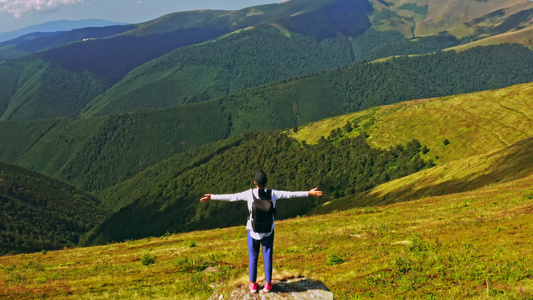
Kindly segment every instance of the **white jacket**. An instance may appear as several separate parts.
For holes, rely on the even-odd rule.
[[[239,193],[231,194],[212,194],[211,197],[212,200],[230,201],[230,202],[237,201],[247,201],[248,211],[250,212],[252,208],[253,200],[252,192],[259,199],[258,188],[254,188]],[[275,208],[276,206],[276,200],[280,199],[308,197],[310,192],[306,191],[286,191],[272,190],[272,201]],[[267,233],[258,233],[253,231],[250,218],[248,219],[246,227],[250,232],[250,236],[255,239],[259,240],[270,235],[275,227],[275,222],[273,222],[271,232]]]

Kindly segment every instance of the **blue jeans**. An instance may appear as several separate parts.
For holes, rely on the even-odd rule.
[[[256,282],[257,278],[257,268],[258,258],[260,250],[260,246],[262,243],[263,249],[264,266],[265,272],[265,276],[266,282],[272,282],[272,275],[273,265],[272,263],[273,253],[274,231],[271,235],[260,240],[253,239],[250,235],[250,231],[248,231],[248,239],[249,261],[249,272],[250,282]]]

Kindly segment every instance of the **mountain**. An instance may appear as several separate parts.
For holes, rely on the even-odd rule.
[[[32,171],[6,163],[0,162],[0,250],[1,255],[8,253],[33,252],[44,250],[62,249],[64,247],[77,245],[79,236],[97,224],[109,215],[108,211],[100,207],[100,202],[94,197],[70,185]]]
[[[216,40],[217,47],[210,43],[191,48],[176,50],[133,71],[118,84],[99,97],[82,112],[82,116],[109,114],[153,107],[160,108],[217,98],[284,77],[295,76],[335,66],[334,64],[315,65],[301,65],[302,58],[308,55],[316,56],[311,62],[327,62],[327,57],[335,57],[335,61],[342,66],[354,61],[366,59],[376,59],[393,55],[427,53],[451,47],[478,38],[461,36],[448,33],[445,29],[450,29],[453,25],[446,23],[449,27],[442,24],[430,34],[423,36],[416,36],[410,40],[406,39],[401,26],[391,28],[378,25],[385,21],[381,20],[382,14],[388,19],[390,14],[397,12],[399,17],[408,19],[399,10],[413,14],[413,5],[391,5],[374,10],[364,5],[365,2],[339,1],[333,5],[323,8],[318,12],[306,12],[286,20],[267,23],[271,27],[249,28],[244,32],[235,32],[230,39],[222,38]],[[472,10],[478,12],[470,17],[476,17],[483,12],[492,12],[503,5],[491,2],[484,6],[473,5]],[[324,53],[316,52],[316,46],[303,41],[299,42],[300,34],[320,41],[327,37],[328,44],[318,48]],[[522,26],[531,16],[531,12],[525,10],[521,19],[515,22],[516,27]],[[308,32],[319,32],[319,28],[324,31],[337,30],[336,35],[324,33],[324,36],[314,36]],[[353,23],[350,18],[361,21],[351,26],[353,31],[343,31],[341,24]],[[445,8],[445,12],[457,13],[462,10],[454,6]],[[504,14],[492,22],[496,23],[513,17],[508,14]],[[335,14],[336,18],[343,16],[338,22],[328,18]],[[434,10],[443,11],[442,5],[437,5]],[[304,45],[308,54],[299,53]],[[284,53],[296,53],[295,57],[284,55]],[[306,67],[305,72],[297,72],[302,66]],[[252,55],[259,52],[263,54],[260,58]],[[250,49],[251,55],[239,49]],[[245,41],[246,45],[238,45],[240,40]],[[273,61],[281,62],[278,64],[267,63]],[[369,14],[368,23],[364,14]],[[426,22],[419,26],[429,26]],[[259,49],[253,49],[254,45],[258,45]],[[507,26],[508,31],[515,27]],[[374,3],[374,8],[381,6]],[[428,7],[433,8],[435,3]]]
[[[439,32],[445,32],[461,39],[477,39],[531,25],[531,11],[533,5],[530,1],[514,0],[505,1],[495,0],[478,0],[450,1],[426,0],[421,1],[383,0],[378,0],[374,2],[377,12],[373,16],[373,25],[381,30],[398,30],[408,37],[418,37],[432,35]]]
[[[105,117],[64,120],[51,119],[28,122],[5,121],[0,123],[0,133],[5,143],[0,144],[0,159],[29,168],[68,182],[91,192],[99,192],[129,178],[143,170],[175,155],[199,146],[244,133],[291,128],[325,118],[401,101],[454,94],[503,87],[516,83],[533,81],[533,51],[518,45],[502,45],[477,48],[457,53],[453,51],[414,57],[402,57],[377,63],[359,63],[352,66],[320,73],[311,76],[276,82],[242,92],[222,99],[184,105],[169,109],[141,111],[128,114],[111,115]]]
[[[135,67],[147,62],[176,48],[205,41],[252,25],[260,24],[272,19],[289,18],[293,13],[309,10],[315,10],[317,5],[324,6],[329,1],[323,2],[317,1],[311,5],[306,1],[295,1],[290,3],[256,8],[253,12],[248,9],[234,12],[204,11],[179,13],[163,17],[155,21],[137,25],[138,29],[105,39],[88,40],[82,43],[75,43],[43,52],[37,55],[37,60],[44,60],[44,64],[51,62],[55,67],[59,67],[61,72],[94,77],[99,83],[93,88],[94,84],[88,88],[100,91],[101,86],[108,87],[112,85]],[[9,118],[24,120],[40,118],[32,113],[24,113],[28,108],[19,106],[17,99],[11,99],[12,105],[22,116],[18,117],[7,114],[2,115],[4,119]],[[283,77],[302,74],[302,69],[313,60],[327,58],[323,50],[317,55],[311,55],[304,58],[299,69],[292,73],[281,72]],[[52,113],[56,113],[56,117],[74,117],[81,111],[76,105],[73,112],[66,113],[52,109],[46,109]],[[312,67],[308,72],[339,66],[339,62],[333,65],[330,58],[328,63],[317,63],[320,67]],[[60,107],[68,106],[72,98],[59,95],[56,101]],[[43,101],[47,93],[42,93],[31,101],[43,105],[51,101]],[[86,104],[99,94],[85,93],[89,97],[80,99],[77,103]],[[285,55],[290,49],[305,48],[305,44],[300,43],[276,55]],[[41,76],[50,76],[55,77],[54,71],[44,70]],[[252,60],[258,53],[251,50],[245,59]],[[63,89],[80,85],[73,82],[63,84]],[[255,85],[263,84],[269,82],[264,80],[255,80]],[[321,51],[322,46],[316,43],[317,51]],[[230,48],[225,50],[233,51],[235,45],[231,44]],[[347,63],[351,62],[349,53],[343,55],[348,57]],[[258,13],[259,9],[268,13]],[[281,79],[278,74],[274,79]],[[274,61],[267,57],[269,63]],[[281,66],[283,61],[275,65]],[[340,51],[345,51],[342,45]],[[42,88],[48,88],[46,83]],[[13,94],[4,96],[10,98]],[[328,32],[324,36],[333,34]],[[80,82],[81,86],[87,82]],[[192,53],[193,58],[197,54]],[[246,78],[247,74],[241,74]],[[241,64],[248,62],[244,60]],[[167,98],[162,99],[168,102]]]
[[[229,294],[241,280],[246,284],[245,222],[247,213],[244,203],[198,202],[203,193],[232,193],[252,188],[253,172],[260,167],[268,170],[271,188],[305,190],[317,186],[326,193],[323,197],[278,202],[276,278],[289,279],[304,273],[325,282],[338,298],[409,298],[530,297],[531,225],[533,169],[532,144],[533,52],[530,48],[531,2],[481,0],[445,2],[429,0],[321,1],[294,1],[233,11],[203,11],[171,14],[147,23],[107,28],[102,38],[78,41],[84,29],[40,38],[32,46],[33,54],[0,62],[0,137],[0,177],[2,253],[34,251],[101,244],[105,246],[0,257],[0,297],[118,297],[128,294],[198,299]],[[195,231],[172,236],[171,232]]]
[[[217,203],[199,207],[198,200],[204,193],[227,193],[247,190],[253,180],[242,174],[253,174],[256,169],[265,168],[272,178],[270,185],[279,189],[306,190],[311,185],[320,187],[327,194],[319,201],[328,201],[327,205],[318,209],[317,213],[349,208],[393,203],[426,197],[468,191],[498,182],[510,181],[533,175],[533,158],[529,150],[533,142],[532,117],[529,108],[532,104],[533,83],[497,90],[408,102],[368,110],[309,124],[295,131],[251,134],[234,138],[223,143],[208,145],[180,154],[149,169],[101,193],[103,204],[115,211],[113,215],[82,238],[85,245],[160,235],[167,231],[174,232],[238,225],[240,220],[239,216],[246,215],[246,208],[237,204]],[[300,201],[284,204],[280,218],[291,217],[308,213],[322,203]],[[433,165],[431,158],[440,165],[420,172]],[[220,213],[230,210],[229,214]]]
[[[52,36],[32,37],[4,46],[4,55],[31,53],[35,54],[2,63],[11,65],[0,67],[0,77],[7,78],[11,84],[0,91],[2,102],[2,119],[29,120],[60,117],[75,118],[129,112],[141,109],[158,109],[221,98],[241,91],[268,83],[349,65],[362,60],[372,60],[395,55],[424,54],[483,40],[496,43],[491,37],[507,34],[507,42],[522,42],[528,45],[527,40],[514,32],[529,29],[533,2],[511,0],[503,1],[462,1],[463,5],[443,5],[436,1],[407,1],[327,0],[293,0],[277,4],[257,6],[235,11],[195,11],[170,14],[149,22],[132,25],[95,29],[91,32],[75,30]],[[35,74],[36,63],[40,66],[32,81],[23,86],[14,84],[27,80],[21,74]]]
[[[119,25],[123,25],[123,23],[97,19],[89,19],[85,20],[64,20],[47,22],[42,24],[34,25],[25,27],[14,31],[8,32],[4,32],[0,33],[0,43],[9,40],[26,35],[30,34],[41,33],[55,33],[73,30],[75,29],[91,27],[103,27]]]

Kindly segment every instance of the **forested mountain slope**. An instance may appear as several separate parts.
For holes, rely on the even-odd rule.
[[[46,120],[30,122],[0,122],[0,133],[6,142],[0,145],[0,159],[33,169],[69,182],[90,191],[100,191],[112,186],[165,159],[194,147],[244,133],[295,127],[324,118],[406,100],[447,95],[500,87],[533,80],[533,51],[518,45],[503,45],[478,48],[458,53],[447,52],[417,57],[403,57],[379,63],[359,63],[349,67],[267,85],[218,100],[186,105],[171,109],[146,111],[105,117],[73,120]]]
[[[456,4],[448,5],[433,1],[425,5],[421,3],[392,3],[373,1],[374,10],[362,1],[339,1],[316,12],[307,12],[285,20],[274,21],[233,33],[231,37],[219,38],[215,42],[179,50],[147,64],[132,72],[122,81],[92,103],[83,111],[82,116],[108,114],[138,109],[167,107],[218,98],[272,81],[348,64],[356,60],[375,59],[394,55],[428,53],[498,34],[520,29],[531,24],[530,20],[533,15],[533,4],[521,4],[514,0],[505,2],[499,1],[486,1],[482,4],[476,1],[465,1],[460,7]],[[457,24],[467,21],[470,32],[459,29]],[[411,32],[405,33],[403,24],[412,23]],[[416,31],[426,32],[421,37]],[[491,17],[480,18],[489,13]],[[254,53],[263,53],[259,57]],[[421,11],[425,12],[422,19]]]
[[[106,115],[143,109],[175,107],[184,104],[222,98],[234,93],[282,79],[299,76],[348,65],[355,61],[350,41],[346,38],[332,38],[321,41],[296,33],[286,33],[273,26],[261,26],[257,28],[246,29],[204,44],[181,48],[169,54],[154,60],[132,71],[118,83],[84,108],[82,116]]]
[[[102,197],[110,206],[116,203],[124,207],[83,237],[81,244],[86,245],[161,235],[167,232],[178,232],[239,225],[246,219],[247,203],[227,203],[214,201],[207,206],[198,207],[199,200],[203,193],[227,193],[240,192],[252,187],[254,171],[262,167],[269,173],[269,185],[281,190],[308,190],[317,185],[328,194],[320,199],[302,199],[298,201],[280,201],[277,205],[277,218],[282,219],[306,214],[325,200],[356,192],[363,192],[379,184],[418,171],[433,164],[420,158],[423,146],[415,140],[405,146],[387,150],[370,149],[363,137],[339,140],[333,138],[313,146],[303,145],[279,132],[248,134],[240,137],[230,144],[214,144],[205,150],[181,154],[139,175],[114,191],[120,193],[108,193],[109,197]],[[142,194],[137,198],[132,198],[132,194]],[[185,161],[184,155],[190,159]]]
[[[60,249],[64,247],[77,245],[79,236],[89,230],[109,215],[108,211],[100,207],[100,202],[94,197],[70,185],[23,168],[2,162],[0,162],[0,255],[8,253],[33,252],[44,250]]]

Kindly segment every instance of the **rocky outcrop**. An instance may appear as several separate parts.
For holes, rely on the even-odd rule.
[[[241,286],[232,291],[229,296],[221,295],[217,293],[213,294],[209,299],[210,300],[242,299],[247,300],[273,300],[277,299],[290,300],[305,300],[309,299],[318,300],[333,300],[333,293],[321,282],[306,278],[297,278],[280,281],[273,280],[273,289],[268,293],[262,292],[261,290],[263,286],[260,284],[260,293],[250,293],[248,286]]]

